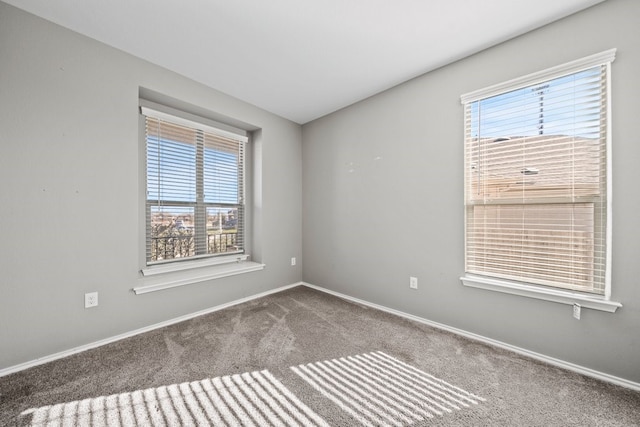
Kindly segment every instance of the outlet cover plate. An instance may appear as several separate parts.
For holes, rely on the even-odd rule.
[[[573,317],[578,320],[580,320],[581,314],[581,308],[580,304],[574,303],[573,306]]]
[[[92,292],[90,293],[86,293],[85,296],[85,308],[90,308],[98,306],[98,292]]]

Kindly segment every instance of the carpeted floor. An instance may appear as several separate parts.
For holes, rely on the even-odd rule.
[[[0,378],[0,425],[161,425],[319,425],[342,426],[372,425],[535,426],[640,426],[640,393],[566,371],[505,351],[306,288],[299,287],[137,336]]]

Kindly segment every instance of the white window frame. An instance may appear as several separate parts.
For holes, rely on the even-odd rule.
[[[611,203],[611,167],[611,114],[610,65],[615,60],[616,49],[611,49],[606,51],[554,67],[468,93],[461,96],[461,103],[465,106],[472,102],[487,98],[571,74],[596,66],[607,65],[607,139],[606,144],[607,156],[607,198],[606,265],[605,290],[604,295],[589,294],[556,288],[542,286],[482,275],[465,273],[460,279],[465,286],[494,291],[588,308],[609,312],[614,312],[623,304],[611,300]]]
[[[140,108],[140,119],[141,189],[140,193],[141,219],[141,262],[139,286],[133,288],[134,294],[142,294],[240,274],[263,270],[266,266],[262,263],[251,261],[250,253],[251,229],[248,225],[244,227],[244,252],[202,257],[196,256],[186,258],[172,262],[148,262],[146,254],[147,237],[146,214],[147,194],[146,173],[146,138],[144,130],[145,122],[145,115],[151,115],[158,118],[189,126],[201,127],[207,130],[215,129],[218,134],[225,135],[244,135],[250,145],[249,133],[243,130],[202,116],[150,101],[141,98],[139,102]],[[244,218],[246,222],[251,222],[251,195],[247,194],[244,204]],[[251,160],[250,149],[246,149],[244,165],[245,169],[244,177],[245,181],[253,175],[248,170],[251,166]],[[247,187],[245,182],[245,192]]]

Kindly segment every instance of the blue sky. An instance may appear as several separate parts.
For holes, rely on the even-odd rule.
[[[471,103],[471,137],[488,138],[526,136],[538,135],[542,129],[543,134],[579,136],[587,138],[598,138],[600,105],[597,101],[600,94],[600,67],[595,67],[584,71],[519,89]]]
[[[152,200],[161,200],[179,202],[196,202],[196,145],[152,137],[148,137],[147,162],[147,199]],[[234,204],[239,202],[238,185],[238,163],[237,154],[205,147],[204,152],[204,202],[209,203],[225,203]]]

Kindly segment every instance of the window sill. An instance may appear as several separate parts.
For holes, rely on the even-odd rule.
[[[175,272],[209,267],[227,264],[236,264],[248,260],[249,256],[250,255],[244,254],[195,259],[186,261],[172,262],[151,265],[141,270],[142,275],[146,277]]]
[[[166,264],[147,268],[142,270],[143,277],[156,276],[158,278],[150,278],[154,283],[144,285],[133,288],[134,293],[137,295],[201,282],[226,277],[262,270],[265,268],[265,264],[239,259],[225,262],[194,262]]]
[[[621,303],[608,300],[603,297],[589,295],[573,292],[540,287],[502,280],[479,276],[470,275],[466,275],[460,278],[464,286],[465,286],[506,293],[532,298],[556,302],[570,305],[577,304],[584,308],[588,308],[612,313],[622,306]]]

